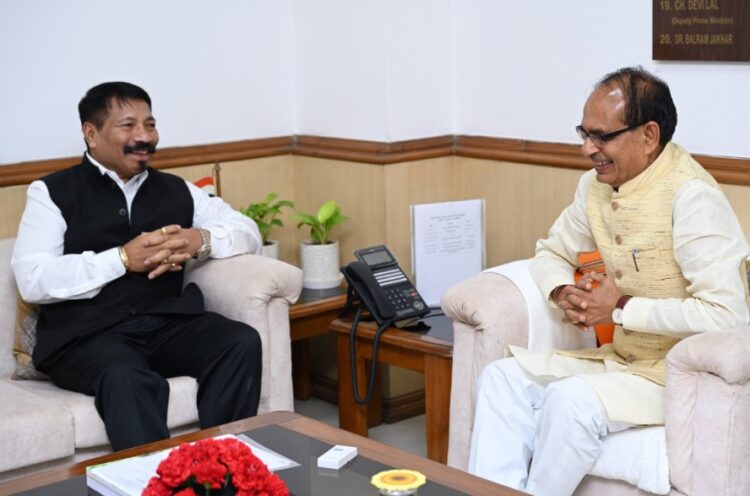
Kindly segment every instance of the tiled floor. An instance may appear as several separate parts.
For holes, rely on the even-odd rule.
[[[385,424],[369,429],[369,437],[385,444],[390,445],[423,457],[426,456],[425,416],[421,415],[391,424]],[[295,411],[299,414],[314,418],[331,425],[338,427],[338,410],[336,406],[318,399],[314,398],[306,401],[295,400]]]

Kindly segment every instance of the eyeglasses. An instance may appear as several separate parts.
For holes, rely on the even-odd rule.
[[[613,140],[623,133],[633,130],[643,125],[642,123],[607,133],[593,133],[586,130],[580,125],[576,126],[576,131],[579,136],[584,142],[588,137],[596,147],[602,147],[609,142]]]

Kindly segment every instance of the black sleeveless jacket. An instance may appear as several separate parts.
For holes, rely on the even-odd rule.
[[[192,226],[194,203],[183,179],[149,168],[148,176],[134,198],[129,221],[125,195],[110,177],[104,175],[84,156],[83,163],[41,178],[46,184],[52,200],[60,209],[67,226],[64,238],[64,254],[79,254],[85,251],[101,252],[124,244],[142,232],[149,232],[169,224],[178,224],[185,228]],[[74,345],[76,340],[114,325],[131,315],[144,314],[198,314],[203,312],[203,297],[198,287],[192,283],[182,291],[183,276],[181,272],[168,272],[153,280],[149,280],[146,273],[128,273],[104,286],[98,295],[89,299],[74,300],[42,305],[37,330],[37,342],[33,354],[33,361],[40,370],[45,370],[45,361],[53,358],[68,346]]]

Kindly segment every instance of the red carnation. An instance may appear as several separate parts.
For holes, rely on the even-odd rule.
[[[183,444],[171,451],[168,457],[160,463],[157,469],[157,473],[165,484],[170,487],[175,488],[184,482],[192,475],[193,455],[192,445],[188,444]]]
[[[152,477],[149,481],[147,486],[142,493],[142,496],[170,496],[172,493],[172,489],[168,486],[162,482],[162,480],[157,477]]]
[[[151,479],[141,496],[193,496],[215,489],[226,489],[239,496],[288,496],[289,492],[284,482],[276,475],[268,470],[264,463],[253,454],[251,449],[244,443],[233,438],[207,439],[191,443],[184,443],[172,451],[167,458],[160,463],[157,469],[158,476]]]

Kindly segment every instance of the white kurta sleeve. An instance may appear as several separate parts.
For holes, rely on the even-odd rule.
[[[623,314],[623,325],[626,329],[684,337],[697,332],[731,328],[747,325],[750,320],[746,299],[745,261],[749,254],[748,245],[733,209],[722,192],[718,189],[701,180],[695,179],[685,183],[676,194],[673,205],[673,238],[675,258],[689,284],[687,291],[693,296],[685,299],[673,298],[664,299],[632,298],[626,305]]]
[[[262,246],[262,239],[257,226],[253,220],[235,210],[220,197],[212,197],[190,182],[186,181],[195,204],[193,223],[193,227],[207,229],[211,234],[211,258],[225,258],[244,253],[259,253]]]
[[[574,271],[578,264],[578,253],[592,251],[596,248],[588,222],[586,213],[589,187],[596,171],[592,170],[581,177],[573,201],[561,214],[552,226],[546,239],[539,240],[536,245],[536,254],[530,265],[532,277],[544,294],[549,297],[553,289],[561,285],[574,284]]]
[[[46,184],[42,181],[33,181],[27,191],[27,202],[20,224],[11,263],[19,291],[23,299],[31,303],[51,303],[72,299],[85,299],[95,297],[104,285],[125,274],[125,269],[119,257],[117,247],[97,253],[90,251],[79,254],[64,255],[64,237],[67,225],[59,209],[51,199]]]

